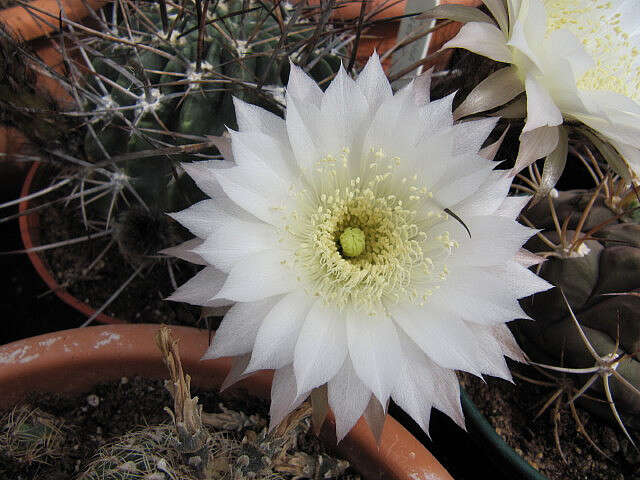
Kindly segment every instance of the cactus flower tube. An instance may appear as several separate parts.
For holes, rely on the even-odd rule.
[[[507,198],[511,178],[478,152],[497,120],[485,119],[454,125],[451,110],[452,96],[430,103],[428,77],[421,77],[394,95],[375,54],[355,81],[342,68],[324,93],[303,71],[293,65],[287,89],[285,120],[239,100],[235,102],[239,131],[231,131],[228,158],[183,165],[210,198],[172,216],[199,237],[166,252],[207,265],[198,275],[179,288],[169,299],[207,306],[231,305],[205,358],[237,357],[227,384],[260,369],[276,369],[272,390],[271,421],[274,426],[309,396],[335,412],[338,439],[342,439],[364,413],[374,432],[379,431],[391,398],[427,431],[432,406],[464,425],[455,370],[511,378],[503,356],[522,361],[522,354],[505,323],[516,318],[526,318],[516,299],[550,287],[526,268],[533,259],[520,249],[534,231],[514,221],[528,197]]]
[[[486,1],[498,24],[494,26],[488,16],[486,22],[473,21],[465,24],[458,35],[444,46],[464,48],[501,62],[511,64],[488,77],[469,97],[460,111],[461,116],[496,107],[509,101],[522,92],[526,91],[526,121],[521,138],[522,146],[517,165],[518,170],[557,149],[566,148],[566,141],[558,131],[565,120],[582,122],[618,150],[624,162],[612,166],[628,180],[640,176],[640,21],[636,11],[636,0],[505,0]]]

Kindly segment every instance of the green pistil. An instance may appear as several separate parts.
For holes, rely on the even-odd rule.
[[[365,236],[363,231],[356,227],[347,227],[340,236],[340,245],[345,256],[350,257],[357,257],[365,250]]]

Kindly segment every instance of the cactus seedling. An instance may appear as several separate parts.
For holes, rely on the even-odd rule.
[[[33,408],[28,405],[20,405],[5,414],[0,422],[1,427],[0,436],[0,451],[15,461],[28,464],[35,463],[47,464],[63,454],[62,448],[67,434],[67,429],[61,420],[37,408]]]

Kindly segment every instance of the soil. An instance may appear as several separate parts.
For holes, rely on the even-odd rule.
[[[162,409],[171,403],[170,397],[162,382],[139,378],[123,379],[118,383],[110,383],[97,386],[91,391],[74,397],[46,394],[34,395],[26,401],[28,405],[53,415],[62,421],[65,439],[60,448],[61,458],[48,458],[47,463],[19,463],[10,458],[0,448],[0,478],[19,480],[70,480],[83,471],[82,467],[92,458],[99,447],[126,433],[144,426],[170,423],[169,415]],[[258,434],[268,418],[268,407],[266,402],[243,394],[239,389],[222,396],[215,392],[193,389],[192,395],[197,395],[205,412],[214,413],[221,412],[223,407],[259,417],[244,418],[247,424],[259,424],[235,431],[225,430],[225,434],[237,441],[241,441],[252,427]],[[323,455],[324,464],[331,460],[318,440],[308,427],[310,419],[306,418],[299,423],[295,449],[313,456]],[[345,480],[360,480],[359,476],[349,468],[339,478]],[[282,475],[282,480],[293,475]]]
[[[171,261],[175,284],[179,286],[194,276],[201,267],[179,260],[159,257],[138,259],[124,257],[116,242],[112,243],[104,255],[100,257],[101,252],[108,246],[113,237],[109,235],[84,242],[42,251],[42,257],[59,284],[77,298],[95,309],[99,308],[128,281],[143,261],[148,263],[141,271],[108,306],[102,313],[132,323],[154,323],[175,324],[201,327],[206,326],[201,320],[199,307],[163,300],[175,290],[169,273],[168,262]],[[87,236],[79,207],[73,201],[65,208],[60,208],[60,203],[39,212],[41,245]],[[175,240],[164,247],[172,246],[189,237],[188,233],[181,231],[175,234]],[[42,201],[58,199],[67,192],[58,192]],[[171,228],[182,229],[174,221]],[[93,263],[93,268],[86,270]]]
[[[581,434],[564,397],[557,419],[559,443],[566,461],[562,459],[554,438],[554,404],[536,419],[536,414],[558,388],[539,386],[514,377],[515,384],[488,376],[485,381],[468,374],[459,374],[461,384],[475,404],[500,436],[533,467],[551,480],[576,480],[580,479],[599,480],[640,480],[640,452],[635,450],[616,423],[607,423],[577,405],[578,416],[590,438],[609,458],[599,453]],[[531,368],[511,364],[512,370],[535,379],[544,379]],[[640,440],[637,432],[630,431],[636,443]]]

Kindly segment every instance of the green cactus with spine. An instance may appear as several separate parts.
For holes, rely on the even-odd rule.
[[[538,236],[531,239],[524,247],[547,258],[539,267],[539,275],[558,287],[522,300],[523,309],[536,321],[522,320],[513,324],[519,343],[533,361],[571,370],[594,367],[597,363],[587,347],[588,342],[607,367],[599,370],[602,381],[596,378],[585,391],[588,395],[577,395],[580,404],[607,419],[619,413],[618,423],[623,427],[640,428],[638,417],[640,410],[640,363],[638,355],[640,348],[640,230],[637,194],[634,188],[617,179],[599,174],[599,187],[589,190],[552,191],[551,195],[522,213],[522,219],[527,223],[542,230]],[[596,371],[577,374],[569,373],[578,392]],[[587,341],[581,338],[580,329],[584,332]]]
[[[141,158],[130,154],[194,142],[195,137],[206,142],[206,135],[221,136],[227,127],[236,128],[233,97],[258,104],[278,114],[282,111],[283,87],[288,75],[290,58],[300,61],[314,29],[313,24],[290,22],[290,17],[301,12],[279,3],[234,0],[209,2],[184,2],[179,6],[162,3],[140,3],[138,12],[120,15],[110,27],[124,43],[106,39],[90,47],[91,58],[88,90],[92,93],[85,98],[85,110],[91,119],[85,142],[85,150],[94,163],[127,154],[132,158],[116,163],[144,203],[165,211],[183,208],[193,201],[194,192],[187,175],[180,175],[178,161],[187,159],[185,155],[153,155]],[[340,57],[330,54],[314,58],[310,72],[317,81],[330,78],[339,67]]]

